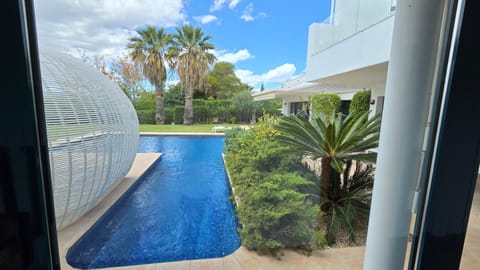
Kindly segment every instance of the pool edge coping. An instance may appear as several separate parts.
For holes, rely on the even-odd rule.
[[[208,136],[225,136],[225,134],[223,133],[217,133],[199,132],[139,132],[140,135],[163,136]]]
[[[163,153],[136,153],[135,159],[128,173],[103,196],[100,199],[90,210],[73,223],[62,229],[57,232],[57,239],[60,258],[61,269],[76,269],[67,263],[66,258],[67,253],[70,247],[77,241],[103,216],[138,180],[142,178],[161,157]]]

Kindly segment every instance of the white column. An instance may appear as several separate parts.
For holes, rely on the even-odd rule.
[[[282,114],[286,116],[290,115],[289,114],[289,104],[287,100],[288,99],[283,98],[282,101]]]
[[[410,226],[412,202],[420,167],[422,146],[436,67],[437,51],[439,44],[439,35],[443,16],[445,0],[424,0],[420,1],[398,1],[393,36],[391,53],[386,88],[379,151],[368,232],[364,268],[370,270],[403,269],[407,245],[407,238]]]

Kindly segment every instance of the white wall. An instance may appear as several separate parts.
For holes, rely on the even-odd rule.
[[[351,71],[369,66],[387,62],[389,58],[394,17],[392,16],[380,22],[320,52],[311,54],[315,50],[311,47],[315,44],[321,44],[324,37],[321,31],[317,31],[322,28],[320,24],[314,24],[310,27],[309,40],[309,55],[307,55],[307,65],[305,79],[307,81],[317,81],[323,78]]]

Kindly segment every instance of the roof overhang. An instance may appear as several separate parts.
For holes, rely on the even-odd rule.
[[[349,92],[358,89],[356,88],[340,87],[333,85],[322,84],[309,82],[301,82],[297,84],[289,87],[285,87],[259,92],[252,94],[254,101],[268,100],[278,98],[284,98],[300,96],[307,96],[324,93],[332,93]]]

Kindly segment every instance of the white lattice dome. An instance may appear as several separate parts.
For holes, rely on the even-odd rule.
[[[139,137],[139,128],[137,116],[130,101],[117,85],[94,68],[89,66],[70,56],[45,49],[40,49],[40,60],[48,138],[57,227],[59,229],[68,225],[84,214],[127,173],[133,162],[137,148]]]

